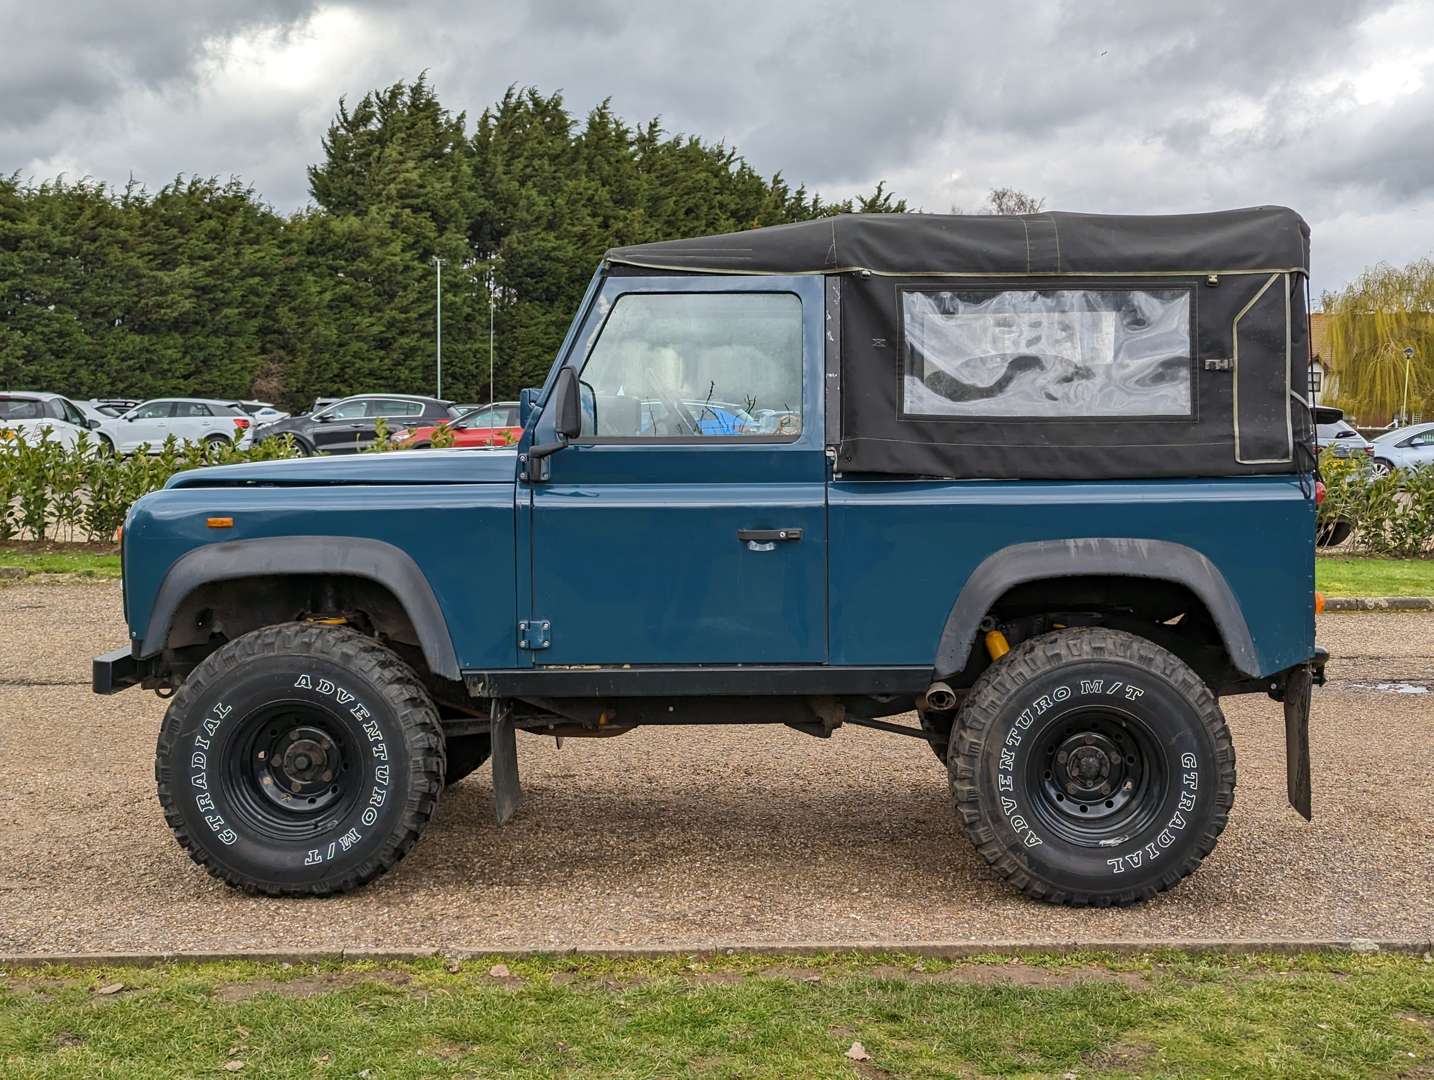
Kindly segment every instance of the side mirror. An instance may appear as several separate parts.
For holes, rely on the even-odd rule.
[[[314,414],[312,418],[315,422],[325,423],[329,422],[332,418],[330,414],[324,413]]]
[[[561,437],[569,440],[577,438],[581,434],[582,424],[581,403],[577,373],[572,367],[565,366],[560,370],[554,390],[555,420],[555,431]]]
[[[531,484],[548,480],[550,473],[549,458],[581,434],[582,413],[577,372],[570,367],[564,367],[559,372],[550,401],[553,411],[556,441],[533,446],[527,451],[522,478]]]

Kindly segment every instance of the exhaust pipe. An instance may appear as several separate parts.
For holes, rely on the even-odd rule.
[[[958,700],[954,691],[947,683],[938,681],[931,684],[927,689],[924,696],[927,708],[931,711],[944,712],[955,708]]]

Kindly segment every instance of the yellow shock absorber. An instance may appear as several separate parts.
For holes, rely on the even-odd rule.
[[[992,629],[985,634],[985,642],[988,653],[993,662],[998,661],[1011,651],[1009,642],[1001,630],[997,629]]]

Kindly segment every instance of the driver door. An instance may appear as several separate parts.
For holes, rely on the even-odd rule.
[[[582,437],[549,459],[550,479],[520,487],[519,498],[531,498],[532,589],[530,621],[548,624],[547,640],[527,644],[534,665],[793,664],[826,661],[826,462],[820,417],[822,288],[820,278],[722,278],[610,278],[566,358],[582,380]],[[536,430],[552,430],[551,401]]]

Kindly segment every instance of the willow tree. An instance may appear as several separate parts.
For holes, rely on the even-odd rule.
[[[1434,413],[1434,260],[1425,257],[1402,268],[1381,264],[1368,269],[1338,293],[1325,293],[1321,301],[1326,318],[1327,355],[1323,357],[1331,376],[1330,402],[1366,422],[1381,424],[1400,414],[1430,416]]]

